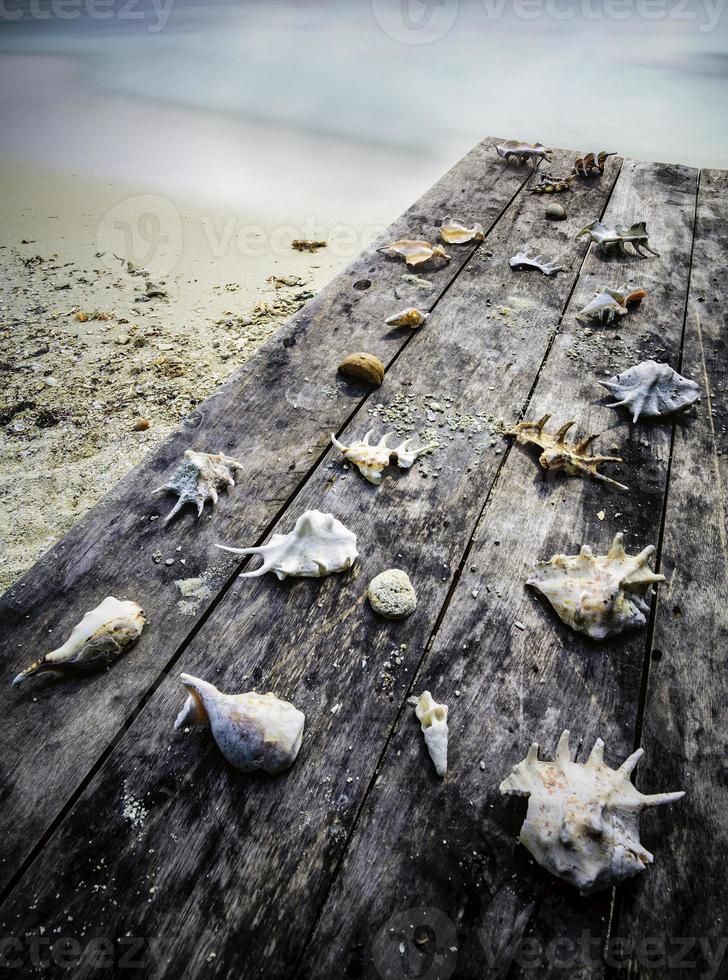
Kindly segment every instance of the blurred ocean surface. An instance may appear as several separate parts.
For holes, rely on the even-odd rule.
[[[613,149],[625,155],[703,166],[728,167],[728,14],[719,0],[533,0],[315,0],[211,3],[173,0],[4,0],[0,4],[0,163],[31,164],[68,173],[127,181],[145,189],[262,212],[270,219],[299,221],[306,216],[358,225],[389,221],[484,135],[526,139],[583,150]]]

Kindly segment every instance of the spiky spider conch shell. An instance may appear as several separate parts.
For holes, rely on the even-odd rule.
[[[409,699],[409,703],[415,707],[416,717],[420,722],[426,745],[438,776],[444,777],[447,771],[448,727],[447,723],[448,707],[435,701],[429,691],[425,690],[419,697],[414,696]]]
[[[533,187],[529,189],[530,193],[539,195],[546,194],[561,193],[571,189],[571,184],[576,178],[575,174],[566,175],[562,177],[547,173],[540,173],[538,183]]]
[[[603,287],[596,292],[593,299],[581,310],[576,315],[576,319],[583,320],[591,318],[606,323],[611,323],[618,317],[626,315],[629,311],[629,306],[640,301],[647,296],[647,292],[639,287],[632,288],[625,284],[617,288]]]
[[[425,263],[434,258],[442,258],[448,263],[452,257],[439,245],[435,245],[423,240],[400,240],[381,247],[376,250],[392,258],[402,257],[408,266],[415,267]]]
[[[545,424],[552,417],[549,412],[536,422],[522,421],[504,434],[516,438],[517,442],[522,445],[533,444],[543,449],[538,461],[544,470],[562,470],[570,476],[587,476],[626,491],[626,486],[598,472],[598,465],[608,462],[622,463],[622,457],[595,456],[588,453],[588,448],[593,441],[599,438],[599,434],[591,434],[574,445],[567,444],[564,440],[569,429],[576,424],[574,420],[569,420],[553,435],[544,431]]]
[[[356,547],[356,535],[331,514],[326,514],[316,510],[308,510],[299,516],[292,531],[287,534],[274,534],[266,544],[257,547],[239,548],[217,545],[219,549],[240,555],[260,555],[264,562],[259,568],[240,574],[241,578],[259,577],[270,571],[281,580],[287,577],[320,577],[348,570],[359,556]]]
[[[540,255],[535,255],[524,249],[524,250],[517,253],[509,259],[509,264],[512,269],[533,269],[538,271],[547,276],[555,276],[559,271],[563,271],[563,267],[557,265],[553,262]]]
[[[386,325],[401,327],[408,327],[412,329],[418,328],[424,325],[432,314],[414,308],[408,308],[388,317],[385,321]]]
[[[306,716],[289,702],[280,699],[270,691],[263,695],[253,692],[231,695],[223,694],[213,684],[187,674],[181,674],[181,680],[189,694],[175,721],[174,729],[199,726],[210,728],[213,737],[223,755],[232,766],[243,772],[263,771],[273,775],[283,772],[294,763],[301,745]]]
[[[645,221],[633,223],[629,228],[620,224],[613,226],[609,226],[596,219],[581,229],[575,237],[575,241],[588,234],[591,242],[596,244],[603,254],[609,255],[611,251],[617,251],[623,255],[630,255],[626,248],[629,243],[637,254],[646,258],[642,249],[658,257],[659,253],[650,247],[648,234]]]
[[[379,442],[373,445],[370,442],[373,430],[369,430],[362,439],[354,441],[349,447],[337,440],[335,434],[331,433],[331,442],[344,456],[347,460],[357,467],[363,476],[370,482],[377,485],[381,482],[383,470],[392,463],[403,469],[409,469],[419,456],[435,448],[434,443],[414,448],[411,444],[415,441],[409,437],[395,447],[389,447],[386,442],[395,434],[391,433],[383,435]]]
[[[654,546],[648,546],[636,556],[630,556],[625,553],[622,533],[617,533],[607,555],[595,556],[589,546],[584,545],[577,556],[557,554],[547,561],[537,561],[526,584],[533,587],[545,597],[559,617],[567,626],[596,640],[601,640],[629,629],[645,626],[649,610],[648,598],[651,585],[664,581],[663,575],[652,572],[647,563],[655,552]]]
[[[630,412],[634,424],[642,417],[659,417],[676,413],[684,410],[692,405],[700,398],[701,390],[697,383],[682,376],[667,364],[647,360],[623,372],[600,384],[617,397],[617,401],[611,403],[606,407],[615,408],[623,406]]]
[[[186,504],[193,504],[197,509],[198,517],[202,514],[205,502],[210,499],[214,506],[218,500],[218,492],[224,488],[235,486],[234,473],[243,469],[243,465],[237,460],[221,453],[211,454],[190,450],[184,452],[183,460],[167,482],[153,490],[153,494],[171,492],[178,495],[177,503],[167,515],[164,522],[169,522]]]
[[[498,155],[509,163],[513,158],[518,166],[528,160],[532,160],[535,168],[537,161],[542,159],[549,160],[552,150],[539,143],[529,143],[516,140],[509,140],[501,144],[495,146]]]
[[[601,151],[597,154],[591,152],[586,154],[582,157],[577,158],[573,166],[573,174],[588,177],[603,175],[607,158],[616,154],[616,152],[611,152]]]
[[[13,685],[19,685],[30,676],[43,673],[58,677],[68,673],[83,673],[105,668],[138,639],[146,622],[143,610],[137,603],[130,601],[121,601],[110,595],[92,610],[86,613],[78,624],[74,627],[65,643],[29,666],[14,678]]]
[[[598,738],[586,763],[572,762],[569,746],[569,730],[561,734],[553,762],[539,761],[539,744],[533,742],[525,759],[516,765],[499,787],[501,794],[528,797],[528,809],[519,837],[520,842],[547,871],[574,886],[584,895],[612,886],[644,870],[653,860],[653,856],[639,841],[639,816],[647,808],[675,802],[685,796],[683,791],[642,795],[628,778],[644,753],[639,748],[615,771],[603,762],[604,742]]]
[[[469,228],[457,219],[451,218],[446,218],[440,229],[440,234],[443,240],[449,244],[464,244],[474,240],[484,240],[485,234],[482,224],[476,222]]]

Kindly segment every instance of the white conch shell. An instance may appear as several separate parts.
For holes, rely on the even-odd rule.
[[[443,240],[450,244],[464,244],[474,240],[484,240],[485,234],[482,224],[476,221],[470,229],[457,219],[451,218],[446,218],[440,229],[440,234]]]
[[[413,439],[407,438],[396,447],[387,447],[387,440],[395,434],[389,433],[384,435],[377,444],[371,446],[370,441],[373,430],[369,430],[362,440],[354,442],[348,447],[343,444],[332,433],[330,442],[339,449],[347,460],[357,467],[364,477],[370,482],[377,485],[381,482],[382,472],[388,465],[394,464],[403,469],[410,469],[418,457],[434,448],[434,443],[412,449]]]
[[[524,250],[511,257],[509,261],[510,267],[514,269],[535,269],[547,276],[552,276],[556,275],[558,271],[563,271],[563,267],[557,266],[550,260],[545,259],[542,255],[534,255]]]
[[[576,315],[576,319],[583,320],[591,318],[607,323],[611,323],[618,317],[626,315],[629,311],[629,305],[642,299],[647,295],[646,291],[640,287],[632,288],[624,284],[618,288],[604,287],[597,291],[593,299]]]
[[[508,164],[512,157],[518,166],[529,159],[533,161],[535,167],[537,161],[543,159],[550,160],[551,149],[547,149],[543,144],[537,143],[533,144],[516,140],[509,140],[504,143],[496,146],[496,151],[499,156],[505,159]]]
[[[401,240],[376,249],[389,257],[402,257],[408,266],[416,266],[424,263],[435,257],[440,257],[449,262],[451,258],[440,245],[433,245],[423,240]]]
[[[105,667],[118,657],[126,648],[138,639],[146,622],[143,611],[139,605],[131,601],[121,601],[109,595],[94,609],[86,613],[62,646],[44,656],[16,676],[12,683],[17,686],[30,676],[41,673],[49,673],[55,676],[60,676],[67,672],[84,672]]]
[[[392,326],[405,326],[414,329],[424,325],[432,314],[413,308],[408,308],[387,318],[385,324]]]
[[[183,461],[171,476],[168,482],[152,491],[152,493],[169,492],[177,493],[179,499],[165,519],[165,524],[188,503],[194,504],[200,517],[207,499],[211,499],[214,505],[218,500],[218,491],[224,487],[235,486],[234,472],[243,468],[240,462],[221,453],[211,454],[188,450],[184,454]]]
[[[188,726],[204,726],[210,728],[214,739],[223,755],[232,766],[244,772],[262,770],[268,773],[277,774],[289,768],[296,759],[301,745],[305,716],[289,702],[280,699],[270,692],[263,695],[253,692],[231,695],[223,694],[212,684],[183,673],[181,679],[189,694],[174,724],[175,730]]]
[[[576,241],[587,233],[592,243],[596,243],[605,256],[615,249],[624,255],[630,255],[625,246],[630,243],[637,255],[644,256],[642,248],[653,255],[660,256],[657,252],[648,245],[649,237],[646,227],[646,222],[633,223],[629,228],[622,225],[608,226],[596,219],[584,227],[575,237]]]
[[[631,413],[633,423],[637,422],[640,416],[657,417],[671,414],[688,408],[700,398],[701,390],[697,383],[684,377],[674,370],[668,364],[647,360],[608,380],[599,382],[619,400],[606,407],[626,406]]]
[[[651,585],[665,580],[663,575],[652,572],[647,565],[655,550],[654,546],[649,546],[636,556],[628,556],[623,549],[623,533],[617,533],[607,556],[594,556],[590,547],[585,545],[577,556],[555,555],[550,560],[537,562],[526,584],[534,587],[547,599],[561,620],[570,627],[595,639],[603,639],[631,628],[644,626],[650,608],[646,600]]]
[[[308,510],[299,516],[293,530],[287,534],[273,534],[269,542],[259,547],[239,548],[216,545],[220,549],[241,555],[260,555],[263,559],[263,564],[255,570],[241,574],[241,578],[259,577],[271,570],[281,581],[287,577],[321,577],[349,569],[357,558],[356,536],[331,514],[326,514],[316,510]]]
[[[409,703],[414,705],[417,718],[420,722],[426,745],[438,776],[443,777],[447,771],[448,727],[447,723],[448,709],[446,705],[437,703],[432,696],[426,689],[419,698],[413,697],[409,699]]]
[[[515,766],[510,774],[500,785],[501,794],[528,796],[528,810],[518,838],[542,867],[576,887],[584,894],[609,887],[641,871],[653,861],[653,855],[642,846],[639,839],[639,816],[644,809],[677,801],[684,796],[684,791],[643,796],[628,778],[644,753],[640,747],[615,771],[603,762],[604,742],[598,738],[585,764],[571,762],[567,729],[561,735],[553,763],[538,760],[539,744],[532,744],[526,758]]]

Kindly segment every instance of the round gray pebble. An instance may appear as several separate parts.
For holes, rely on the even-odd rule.
[[[374,611],[385,618],[398,620],[406,618],[415,610],[417,603],[417,596],[408,576],[404,571],[397,569],[389,569],[376,576],[370,583],[368,589],[368,597]]]

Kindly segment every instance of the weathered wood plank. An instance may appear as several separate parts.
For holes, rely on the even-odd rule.
[[[728,687],[724,663],[728,646],[728,554],[726,516],[728,508],[728,314],[725,307],[726,256],[724,231],[728,223],[728,174],[724,171],[701,172],[682,373],[700,383],[705,392],[697,415],[684,418],[675,431],[661,565],[668,582],[658,596],[643,724],[637,742],[645,747],[647,761],[637,783],[644,792],[673,788],[687,790],[678,812],[645,825],[644,845],[655,854],[655,863],[633,887],[619,892],[611,959],[621,977],[720,977],[728,974],[728,876],[725,857],[728,852],[728,782],[727,775]]]
[[[604,432],[594,450],[625,456],[618,477],[633,489],[626,494],[573,478],[544,480],[531,452],[514,447],[501,471],[430,653],[413,683],[414,694],[426,689],[450,705],[450,770],[443,783],[434,775],[411,707],[401,716],[298,974],[311,979],[330,976],[397,977],[434,952],[434,964],[455,966],[457,977],[601,977],[600,952],[609,919],[609,893],[584,898],[537,866],[515,840],[526,809],[524,800],[500,798],[498,785],[535,739],[541,743],[544,758],[551,758],[562,729],[572,730],[572,749],[583,759],[598,736],[605,739],[607,761],[620,763],[632,748],[646,638],[644,631],[598,645],[569,630],[524,584],[533,561],[560,552],[573,554],[586,542],[603,554],[616,531],[624,530],[629,551],[657,542],[669,454],[670,426],[631,426],[626,417],[608,408],[595,379],[651,356],[678,363],[690,260],[697,173],[685,168],[625,162],[608,208],[608,219],[628,223],[646,217],[661,259],[606,259],[591,249],[568,312],[540,376],[526,415],[531,419],[553,410],[555,423],[576,417],[581,432]],[[573,318],[598,285],[617,285],[627,277],[649,289],[649,298],[617,327],[581,326]],[[428,940],[428,917],[418,906],[438,910]],[[659,813],[650,826],[675,826]]]
[[[103,752],[235,572],[237,561],[212,547],[215,541],[243,533],[250,542],[259,540],[286,500],[302,483],[325,449],[331,431],[338,431],[366,396],[366,386],[337,379],[336,368],[344,353],[365,349],[390,363],[409,338],[408,331],[392,331],[382,325],[386,316],[405,305],[398,297],[406,267],[376,254],[376,242],[312,301],[220,392],[202,404],[179,430],[125,479],[0,601],[3,629],[0,656],[8,682],[20,668],[63,641],[83,613],[109,594],[139,601],[151,622],[135,649],[114,667],[108,678],[90,677],[59,688],[46,680],[29,683],[19,690],[0,685],[0,709],[6,722],[0,735],[0,835],[5,843],[0,860],[0,886],[5,884]],[[486,228],[492,225],[529,174],[504,167],[487,140],[476,148],[392,226],[383,241],[405,236],[436,239],[439,224],[449,212],[460,212],[464,200]],[[150,489],[163,483],[189,447],[210,451],[223,451],[242,460],[245,468],[234,491],[220,500],[213,520],[209,508],[198,522],[191,508],[166,528],[154,515],[167,513],[173,501],[148,496]],[[472,245],[453,249],[451,264],[425,275],[435,286],[431,303],[447,288],[472,252]],[[186,599],[174,582],[185,581],[194,594]],[[40,753],[29,752],[30,745],[43,747]]]
[[[237,580],[181,657],[176,668],[213,679],[223,690],[274,689],[307,712],[307,730],[300,759],[289,773],[277,780],[241,777],[226,767],[208,738],[169,734],[182,695],[175,677],[162,684],[14,891],[3,910],[4,929],[17,936],[73,915],[75,935],[156,936],[157,975],[189,973],[283,976],[301,950],[331,880],[379,756],[421,658],[501,460],[501,443],[489,431],[489,416],[514,417],[525,404],[575,281],[583,246],[543,221],[543,201],[524,195],[514,203],[391,370],[372,407],[381,415],[411,416],[410,428],[420,429],[433,416],[441,447],[409,473],[388,473],[379,490],[342,468],[336,453],[317,469],[278,525],[285,531],[307,506],[330,510],[358,534],[361,560],[350,574],[319,581]],[[395,625],[374,618],[365,600],[366,584],[374,574],[392,565],[408,568],[419,592],[419,608],[407,622]],[[507,258],[526,241],[557,252],[573,269],[553,279],[512,273]],[[595,188],[579,187],[569,202],[576,227],[603,209],[617,168]],[[358,413],[341,438],[361,436],[372,421],[366,410]],[[137,802],[143,816],[137,827],[124,814],[123,794]],[[93,904],[87,897],[99,885],[105,901]],[[573,155],[562,154],[555,165],[565,167]],[[64,902],[54,899],[62,879]],[[83,853],[70,841],[85,840]],[[92,969],[82,962],[76,975]]]

